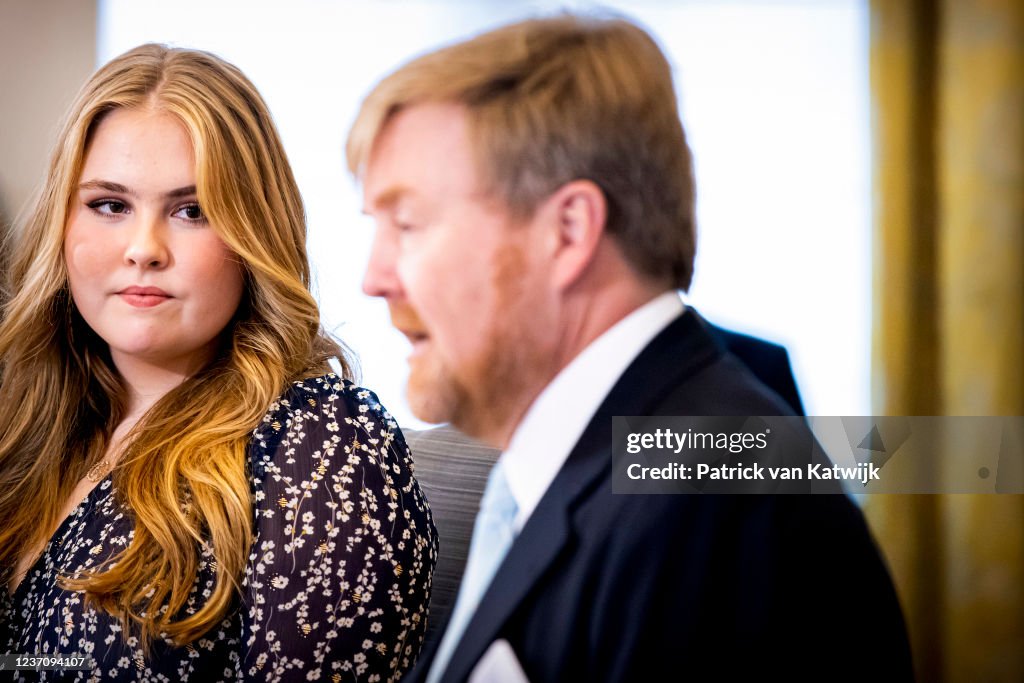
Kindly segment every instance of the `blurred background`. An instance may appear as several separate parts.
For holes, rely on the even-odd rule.
[[[601,3],[649,28],[675,67],[682,116],[695,158],[698,188],[699,249],[694,286],[686,298],[713,322],[787,345],[809,415],[1024,415],[1024,4],[1016,0],[651,0]],[[407,342],[390,328],[384,303],[363,296],[359,288],[372,230],[342,159],[345,136],[362,97],[383,74],[428,49],[531,14],[594,7],[595,3],[480,0],[248,0],[0,0],[0,222],[6,227],[24,211],[43,174],[60,117],[95,67],[143,41],[211,50],[239,66],[259,88],[275,117],[305,200],[309,219],[309,248],[325,325],[358,353],[364,382],[405,426],[420,426],[404,401]],[[1020,496],[876,496],[863,501],[865,510],[896,579],[911,631],[918,677],[930,681],[1024,681],[1024,499]],[[837,660],[871,645],[867,632],[862,643],[837,646]],[[835,586],[835,609],[858,609],[842,602],[842,586]]]
[[[805,404],[810,414],[870,414],[870,144],[866,6],[854,0],[788,3],[742,2],[658,2],[610,4],[653,30],[675,66],[683,118],[696,158],[700,236],[692,302],[713,321],[777,341],[789,347]],[[172,3],[147,0],[0,0],[5,3],[4,73],[0,201],[8,217],[17,213],[40,178],[60,114],[94,67],[143,42],[154,41],[209,50],[237,64],[260,90],[275,117],[305,200],[309,219],[309,249],[325,326],[352,346],[361,359],[362,377],[403,424],[419,426],[404,402],[407,340],[389,327],[385,304],[362,295],[359,287],[372,236],[372,223],[362,215],[358,188],[346,172],[342,147],[363,95],[386,73],[424,51],[514,19],[567,6],[592,7],[590,3],[441,0],[297,0],[292,2],[181,0]]]

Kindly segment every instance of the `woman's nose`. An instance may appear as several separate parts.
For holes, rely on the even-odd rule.
[[[168,263],[170,255],[168,250],[163,227],[158,219],[141,217],[131,229],[128,242],[125,248],[124,259],[126,264],[148,269],[165,267]]]

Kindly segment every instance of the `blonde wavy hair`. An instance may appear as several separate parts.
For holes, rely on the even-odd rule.
[[[63,125],[37,203],[8,238],[0,339],[0,567],[6,586],[22,554],[44,543],[59,521],[59,513],[80,479],[102,457],[126,409],[126,389],[110,359],[108,346],[86,325],[71,300],[62,248],[65,230],[90,138],[103,116],[118,108],[154,107],[178,117],[194,144],[198,200],[213,227],[243,265],[246,293],[226,331],[220,355],[165,396],[135,425],[114,475],[114,489],[133,514],[134,536],[128,548],[90,572],[60,579],[66,589],[83,591],[87,602],[114,615],[145,645],[160,637],[186,645],[220,622],[232,607],[254,535],[247,452],[250,436],[270,405],[292,380],[329,371],[329,359],[337,358],[346,377],[352,373],[343,349],[321,330],[318,307],[311,294],[303,203],[268,109],[252,84],[236,67],[208,53],[149,44],[131,50],[102,67],[81,90]],[[216,560],[216,584],[211,596],[195,614],[178,619],[196,578],[203,544],[210,546]]]

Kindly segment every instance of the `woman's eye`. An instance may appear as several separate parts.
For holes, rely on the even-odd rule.
[[[124,203],[114,200],[97,200],[88,204],[89,207],[98,213],[105,215],[116,215],[126,213],[127,207]]]
[[[198,203],[192,203],[181,207],[173,214],[175,217],[182,218],[191,222],[203,222],[207,219]]]

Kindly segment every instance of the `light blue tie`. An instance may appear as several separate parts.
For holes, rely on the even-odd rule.
[[[476,518],[467,563],[453,612],[428,674],[427,683],[436,683],[440,680],[463,633],[515,537],[514,520],[518,509],[499,461],[492,469],[481,502],[481,506]]]

